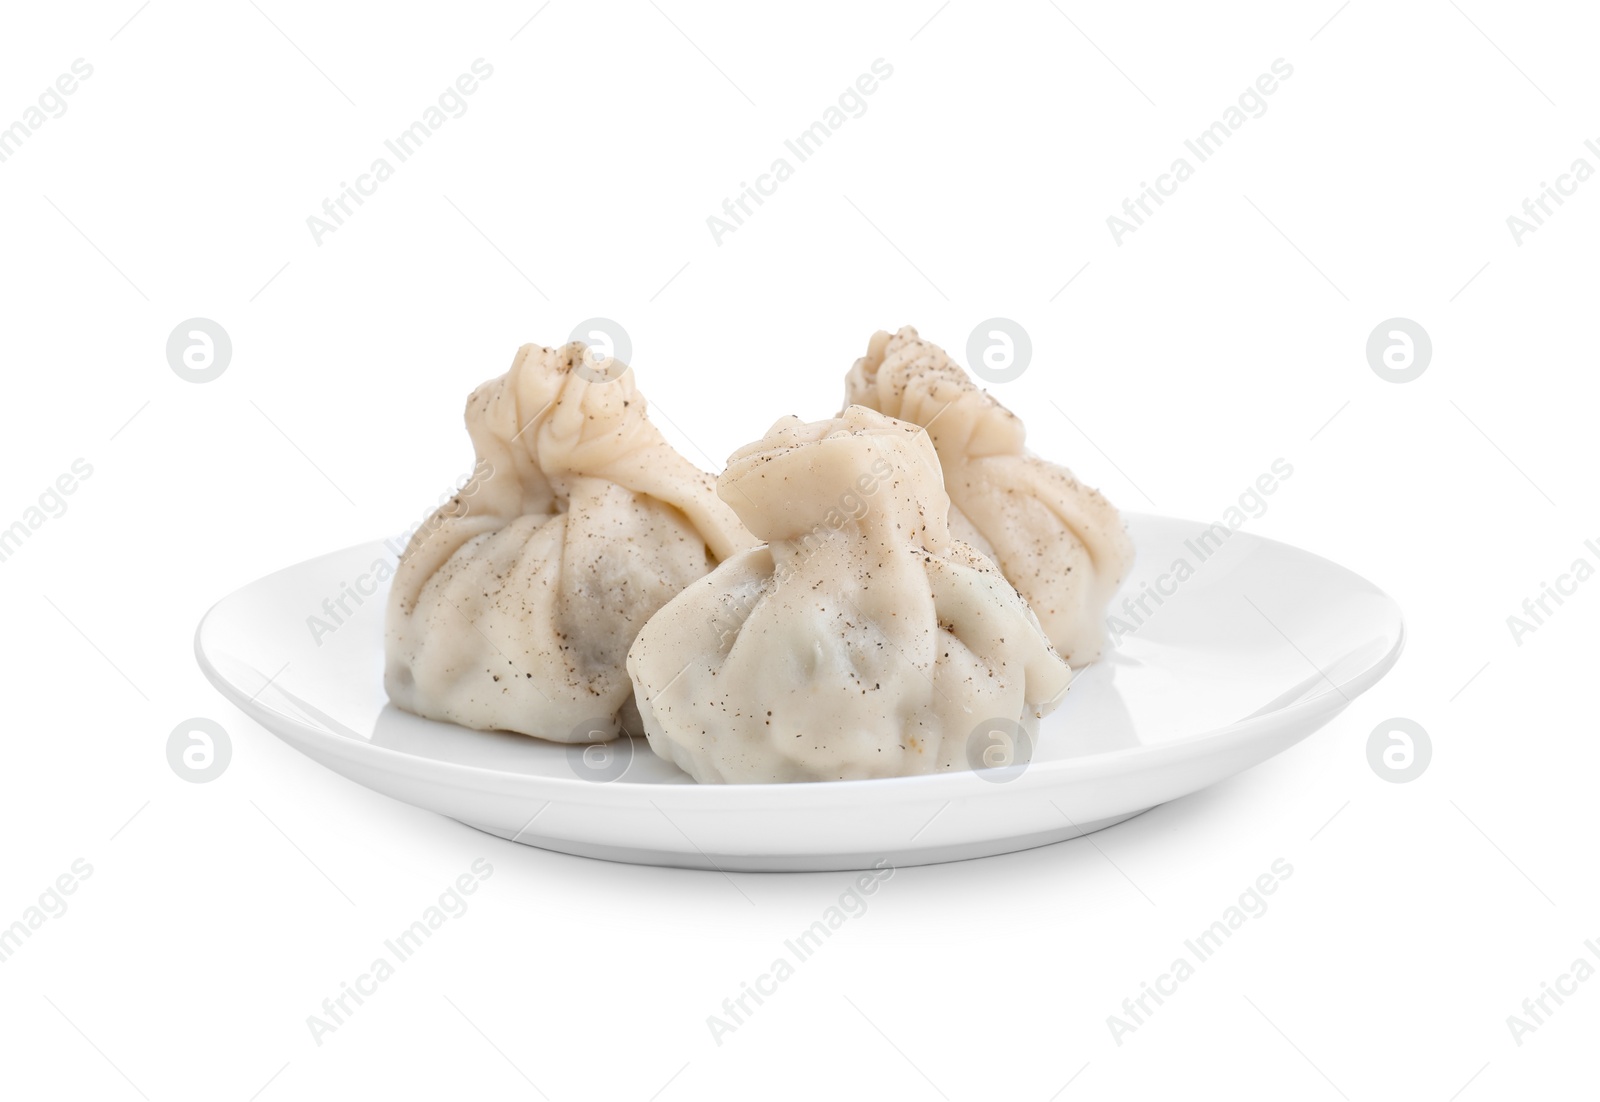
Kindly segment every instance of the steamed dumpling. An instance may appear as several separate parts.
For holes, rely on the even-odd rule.
[[[760,440],[733,454],[717,490],[765,545],[737,554],[675,597],[643,627],[629,654],[628,665],[650,747],[701,782],[819,781],[924,774],[969,768],[968,746],[976,728],[1017,721],[1030,735],[1067,690],[1072,671],[1051,647],[1032,612],[990,561],[949,533],[949,507],[937,455],[922,429],[856,406],[835,419],[811,424],[785,417]]]
[[[1118,512],[1099,492],[1078,482],[1069,470],[1026,452],[1022,421],[976,385],[942,349],[922,339],[907,326],[894,335],[879,331],[846,377],[846,400],[927,428],[941,462],[951,503],[950,524],[953,534],[989,555],[1031,606],[1057,651],[1076,667],[1098,658],[1105,643],[1105,610],[1132,564],[1135,551]]]
[[[580,370],[587,348],[576,342],[557,349],[524,345],[506,374],[479,387],[467,401],[465,420],[478,457],[478,476],[415,533],[396,571],[388,607],[385,686],[392,702],[409,712],[478,729],[502,729],[559,741],[602,741],[638,724],[624,658],[639,628],[659,607],[726,557],[757,542],[715,493],[713,479],[678,454],[649,421],[630,368],[611,380]]]

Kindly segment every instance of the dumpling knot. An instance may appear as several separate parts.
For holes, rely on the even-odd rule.
[[[1021,419],[971,382],[963,368],[938,346],[924,340],[908,325],[892,335],[880,330],[870,340],[867,354],[856,361],[846,378],[846,403],[865,405],[899,419],[926,426],[942,457],[954,451],[967,457],[1022,453],[1026,433]]]

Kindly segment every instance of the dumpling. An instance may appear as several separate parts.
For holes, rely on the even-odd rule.
[[[388,606],[385,685],[391,701],[409,712],[478,729],[502,729],[564,742],[603,741],[638,725],[624,660],[638,630],[658,608],[725,558],[757,542],[715,493],[713,479],[678,454],[649,421],[630,368],[601,375],[581,368],[588,350],[579,342],[556,349],[523,345],[506,374],[477,388],[467,402],[465,421],[478,457],[477,476],[413,535],[396,571]]]
[[[846,376],[846,405],[862,405],[926,428],[938,453],[951,503],[950,525],[954,535],[988,554],[1031,606],[1058,652],[1076,667],[1099,658],[1105,642],[1105,610],[1134,561],[1134,548],[1117,510],[1096,490],[1082,484],[1064,467],[1040,459],[1025,450],[1023,422],[975,384],[945,352],[906,327],[893,335],[880,330]]]
[[[675,597],[643,627],[629,654],[628,666],[651,749],[702,782],[778,782],[874,778],[969,769],[969,746],[997,724],[1018,724],[1030,737],[1068,688],[1072,671],[1051,647],[1033,613],[989,560],[949,533],[949,507],[937,456],[923,429],[853,406],[836,419],[808,424],[790,416],[776,423],[764,438],[734,453],[717,490],[765,545],[737,554]]]

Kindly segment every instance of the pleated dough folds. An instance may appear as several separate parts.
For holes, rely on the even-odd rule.
[[[413,535],[396,572],[388,605],[385,687],[395,705],[418,715],[480,729],[502,729],[564,742],[603,741],[639,724],[624,660],[637,632],[656,610],[727,557],[757,542],[714,492],[714,481],[676,452],[649,420],[630,368],[599,375],[582,369],[587,347],[576,342],[557,349],[524,345],[506,374],[477,388],[467,402],[465,420],[479,460],[475,479]]]
[[[988,555],[1033,608],[1056,650],[1076,668],[1099,657],[1105,642],[1104,619],[1109,603],[1131,566],[1135,551],[1118,512],[1100,492],[1079,482],[1067,468],[1037,458],[1025,449],[1025,428],[1018,417],[977,386],[945,352],[907,327],[892,335],[880,330],[846,376],[846,405],[861,405],[926,428],[940,459],[951,504],[950,525],[955,535]]]
[[[994,720],[1020,724],[1030,735],[1067,690],[1072,671],[1051,647],[1034,614],[988,559],[950,534],[949,503],[936,453],[923,430],[861,407],[851,407],[834,420],[808,424],[791,417],[778,421],[764,438],[735,453],[717,486],[721,496],[765,545],[736,554],[669,602],[641,630],[627,659],[650,748],[701,782],[785,782],[888,777],[968,768],[974,738],[987,740]]]

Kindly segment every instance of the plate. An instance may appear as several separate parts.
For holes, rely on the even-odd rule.
[[[699,785],[651,752],[643,738],[596,747],[569,747],[509,733],[474,731],[409,715],[389,706],[381,683],[386,585],[378,581],[395,554],[381,541],[341,550],[272,574],[226,597],[207,613],[196,632],[196,657],[209,680],[241,710],[307,756],[364,786],[515,842],[587,857],[723,871],[821,871],[924,864],[1006,853],[1076,838],[1235,775],[1290,747],[1330,720],[1392,667],[1403,645],[1403,624],[1397,604],[1364,578],[1313,554],[1241,531],[1164,517],[1129,515],[1138,561],[1111,611],[1115,643],[1102,660],[1080,671],[1061,707],[1043,721],[1030,762],[1001,769],[875,780],[765,785]]]

